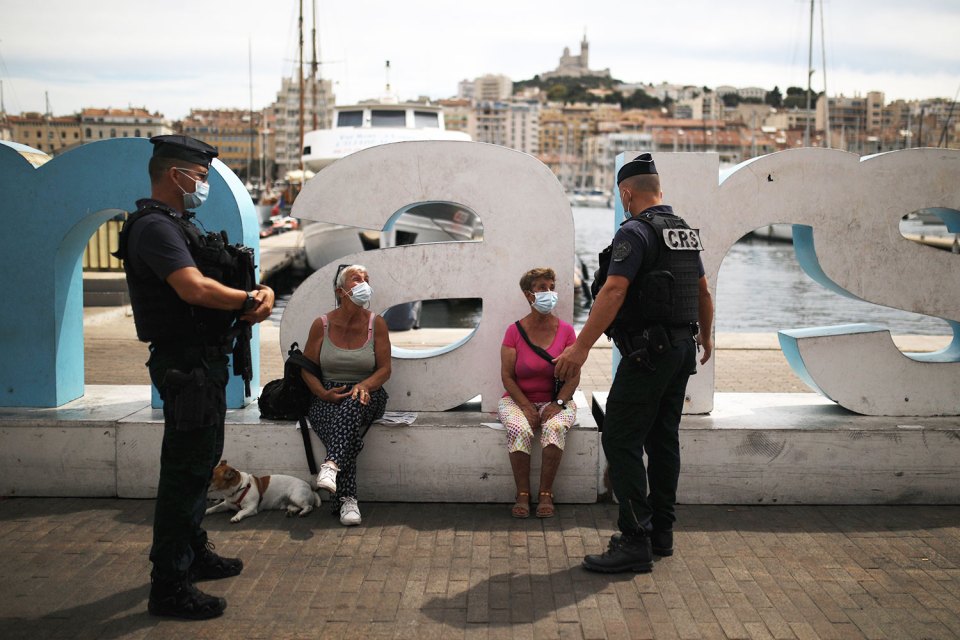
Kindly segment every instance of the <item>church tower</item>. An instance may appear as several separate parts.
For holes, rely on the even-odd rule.
[[[586,36],[586,32],[585,30],[583,38],[580,44],[580,64],[581,68],[585,71],[589,71],[589,44]]]

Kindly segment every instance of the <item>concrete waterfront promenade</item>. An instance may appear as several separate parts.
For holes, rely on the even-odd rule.
[[[204,584],[204,589],[227,598],[229,606],[222,619],[198,623],[161,620],[146,615],[153,500],[0,498],[0,638],[866,638],[960,638],[960,506],[679,506],[675,556],[657,561],[653,574],[606,576],[587,573],[578,567],[583,554],[601,552],[614,528],[616,508],[610,504],[570,505],[559,499],[557,518],[513,520],[504,504],[362,503],[364,523],[347,529],[323,507],[304,519],[286,519],[277,511],[262,513],[233,526],[222,513],[205,520],[220,553],[242,556],[247,567],[240,577]],[[85,325],[87,383],[92,384],[146,384],[146,348],[134,339],[132,319],[121,309],[88,309]],[[717,391],[791,392],[808,390],[791,374],[772,336],[718,335]],[[584,392],[605,391],[610,381],[610,349],[594,348],[583,375]],[[262,380],[278,377],[282,366],[275,326],[262,330]],[[447,341],[442,331],[396,333],[395,343]],[[945,338],[910,338],[907,348],[937,347]]]

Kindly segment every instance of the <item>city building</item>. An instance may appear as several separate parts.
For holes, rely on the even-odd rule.
[[[649,133],[633,132],[619,132],[592,136],[587,138],[585,146],[585,157],[586,175],[582,185],[586,188],[599,189],[611,192],[615,191],[616,182],[615,161],[617,156],[621,153],[639,153],[653,151],[653,135]],[[629,160],[634,157],[630,155]]]
[[[603,77],[607,78],[611,77],[609,68],[601,70],[591,70],[589,67],[589,44],[585,34],[580,44],[580,55],[571,55],[569,47],[565,47],[559,61],[558,67],[555,70],[546,72],[540,74],[541,79],[545,79],[561,77]]]
[[[218,148],[219,154],[218,159],[223,162],[243,180],[249,180],[254,177],[258,177],[262,147],[261,125],[262,113],[238,109],[192,109],[189,115],[180,123],[180,130],[185,134],[202,140]]]
[[[284,177],[287,172],[299,170],[301,166],[302,144],[300,124],[301,120],[301,101],[299,81],[294,78],[283,78],[277,100],[267,108],[270,112],[267,122],[268,128],[272,133],[270,142],[274,155],[268,158],[272,159],[272,169],[269,175],[275,179]],[[331,80],[319,79],[315,82],[307,78],[304,82],[306,90],[303,96],[303,132],[331,127],[334,97]]]
[[[540,114],[541,108],[539,102],[535,100],[520,102],[515,101],[509,104],[507,115],[507,147],[532,155],[537,155],[539,148]]]
[[[476,103],[474,110],[475,116],[475,130],[472,136],[474,141],[504,146],[508,146],[507,141],[507,125],[509,105],[504,102],[497,102],[485,101]]]
[[[816,129],[815,120],[815,111],[798,108],[781,108],[771,113],[763,120],[762,125],[766,127],[770,127],[779,130],[805,130],[807,125],[808,121],[812,123],[812,128]]]
[[[6,111],[0,110],[0,141],[13,141],[13,132],[7,117]]]
[[[864,133],[875,135],[880,133],[883,127],[884,93],[876,91],[871,91],[864,97],[855,97],[849,98],[842,95],[835,97],[820,96],[817,101],[815,127],[819,132],[827,128],[827,111],[829,108],[829,126],[832,131],[854,132],[855,136]]]
[[[83,141],[79,117],[75,115],[69,116],[54,116],[32,112],[19,115],[6,115],[6,126],[8,130],[9,140],[26,145],[52,155],[60,152],[67,148],[82,144]]]
[[[80,123],[82,130],[81,138],[83,143],[92,142],[97,140],[130,137],[141,137],[148,138],[158,135],[173,134],[173,130],[160,112],[151,113],[144,107],[140,108],[119,109],[109,108],[104,109],[90,108],[84,108],[80,115]]]
[[[472,139],[476,139],[476,114],[471,100],[464,98],[454,98],[437,101],[443,110],[445,129],[451,131],[459,131],[470,135]]]
[[[505,100],[510,98],[513,93],[513,82],[508,76],[487,74],[475,80],[475,100]]]

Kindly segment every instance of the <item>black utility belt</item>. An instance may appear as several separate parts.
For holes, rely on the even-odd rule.
[[[214,345],[203,343],[198,343],[178,341],[151,342],[150,346],[150,350],[168,354],[195,354],[203,356],[220,356],[228,354],[230,350],[226,345]]]
[[[676,341],[691,338],[699,332],[699,328],[698,323],[693,323],[689,324],[679,325],[674,326],[666,325],[652,325],[639,330],[634,330],[626,332],[629,337],[636,338],[652,332],[659,332],[660,328],[669,337],[671,341]]]

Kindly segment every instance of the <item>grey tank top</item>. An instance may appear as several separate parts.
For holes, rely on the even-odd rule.
[[[337,346],[329,339],[328,320],[326,315],[320,316],[324,327],[324,337],[320,357],[320,363],[325,381],[334,381],[344,383],[356,383],[368,377],[376,369],[376,362],[374,348],[374,328],[375,314],[371,313],[368,328],[367,341],[360,347],[356,349],[345,349]]]

